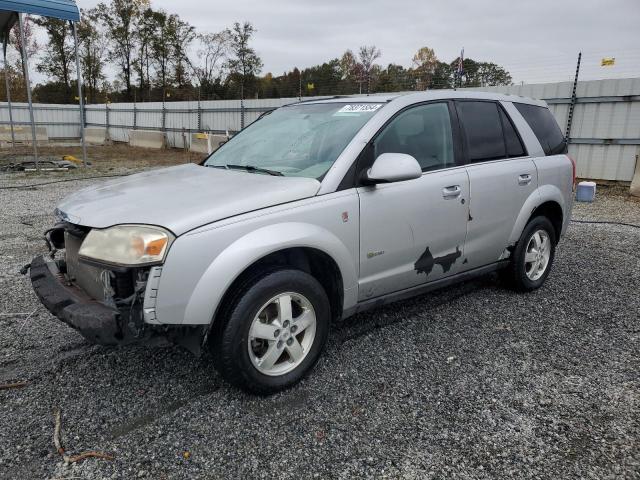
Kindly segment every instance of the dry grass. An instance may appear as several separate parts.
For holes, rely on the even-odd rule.
[[[122,143],[118,143],[107,146],[87,146],[87,159],[91,163],[90,170],[92,174],[96,174],[127,170],[139,170],[188,163],[196,163],[202,160],[203,154],[187,152],[181,149],[168,149],[162,150],[135,148]],[[63,146],[50,145],[46,146],[38,146],[39,158],[61,160],[66,155],[71,155],[82,160],[82,150],[80,146]],[[16,157],[30,156],[34,153],[30,146],[17,146],[14,151],[11,147],[0,149],[0,166],[21,159]],[[68,175],[69,173],[83,175],[83,169],[79,167],[76,171],[64,173]],[[40,175],[47,175],[43,171]]]

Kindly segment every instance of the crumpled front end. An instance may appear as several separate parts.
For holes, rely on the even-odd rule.
[[[102,345],[118,345],[149,340],[162,335],[195,351],[198,343],[197,339],[202,338],[202,331],[191,328],[159,325],[155,317],[155,303],[162,266],[120,267],[81,260],[78,254],[80,247],[90,228],[62,221],[45,234],[51,253],[33,258],[30,267],[30,277],[34,291],[45,307],[59,319],[80,333],[91,342]]]

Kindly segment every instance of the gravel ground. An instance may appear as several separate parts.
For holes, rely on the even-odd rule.
[[[268,398],[251,397],[225,385],[214,371],[208,357],[197,359],[180,348],[163,346],[110,349],[91,345],[40,307],[27,279],[15,272],[45,247],[39,235],[51,222],[50,211],[63,196],[91,181],[85,180],[27,189],[0,191],[0,384],[21,380],[28,382],[25,388],[0,391],[0,477],[31,479],[56,478],[146,478],[150,479],[360,477],[427,478],[640,478],[639,288],[640,284],[639,228],[611,225],[572,224],[558,251],[555,267],[544,288],[524,296],[501,289],[493,276],[355,316],[333,328],[327,351],[312,374],[295,388]],[[616,192],[603,190],[596,204],[575,206],[574,217],[640,223],[640,204]],[[62,410],[62,441],[70,455],[93,449],[116,455],[114,462],[94,458],[66,466],[53,448],[54,409]]]

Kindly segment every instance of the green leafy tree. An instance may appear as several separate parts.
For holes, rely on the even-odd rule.
[[[424,90],[431,87],[433,77],[438,64],[438,60],[434,51],[434,50],[428,47],[421,47],[412,59],[412,64],[416,77],[416,90]]]
[[[82,11],[81,20],[77,27],[79,46],[79,56],[87,100],[91,103],[95,103],[99,94],[101,84],[105,81],[106,77],[104,70],[106,58],[106,53],[107,49],[105,37],[97,21],[98,13],[95,9],[87,11]]]
[[[256,31],[250,22],[245,21],[243,24],[236,22],[230,32],[230,46],[231,56],[227,63],[232,77],[238,81],[240,88],[240,98],[244,98],[245,92],[245,86],[254,79],[255,75],[259,74],[263,65],[262,61],[253,48],[249,46],[251,40]]]
[[[149,0],[112,0],[109,4],[101,3],[96,7],[101,21],[105,27],[109,41],[109,56],[111,60],[117,63],[126,89],[127,97],[131,97],[134,68],[138,26],[142,12],[149,7]]]
[[[40,61],[36,66],[37,71],[48,75],[62,84],[67,93],[70,94],[70,75],[71,63],[74,57],[72,34],[68,21],[50,17],[36,17],[35,24],[43,28],[47,32],[48,41],[45,45],[44,51]]]

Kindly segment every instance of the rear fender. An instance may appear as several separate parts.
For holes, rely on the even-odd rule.
[[[560,189],[554,185],[548,184],[539,187],[527,198],[518,216],[511,233],[508,244],[510,246],[515,244],[519,239],[524,229],[535,210],[544,203],[551,201],[558,203],[562,209],[563,215],[563,222],[566,222],[566,207],[564,197]]]

